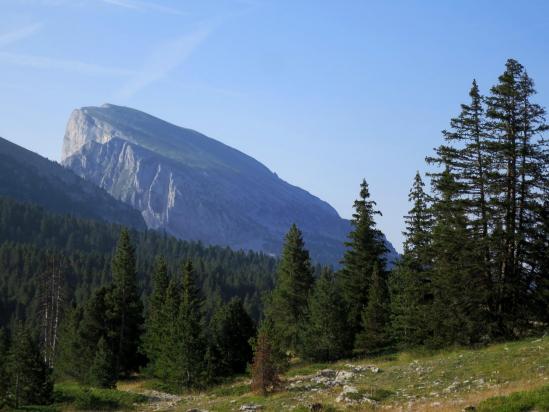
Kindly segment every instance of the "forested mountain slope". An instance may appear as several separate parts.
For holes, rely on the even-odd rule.
[[[36,325],[40,311],[41,285],[51,273],[53,267],[61,271],[65,305],[82,302],[99,286],[110,280],[112,255],[121,227],[116,225],[51,213],[39,207],[0,197],[0,326],[5,325],[13,318],[28,319]],[[131,236],[136,247],[137,267],[142,291],[148,290],[155,257],[159,255],[165,256],[172,276],[180,276],[183,262],[190,258],[195,264],[198,281],[205,299],[204,307],[206,311],[218,302],[234,296],[241,296],[246,307],[254,317],[258,318],[261,305],[261,294],[272,287],[276,260],[260,253],[246,252],[235,252],[227,248],[206,246],[199,243],[182,241],[158,232],[133,230]]]
[[[105,191],[79,177],[71,171],[52,161],[12,143],[0,137],[0,195],[27,202],[38,204],[49,210],[60,213],[67,213],[87,218],[107,221],[141,229],[145,228],[144,222],[139,213],[127,205],[115,199]]]

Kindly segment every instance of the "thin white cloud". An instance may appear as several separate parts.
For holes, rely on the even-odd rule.
[[[149,1],[137,0],[101,0],[105,3],[116,6],[132,10],[145,12],[148,11],[154,11],[163,13],[179,15],[183,15],[184,13],[177,9]]]
[[[135,72],[130,70],[103,66],[95,64],[91,64],[73,60],[57,59],[48,57],[14,53],[4,52],[0,52],[0,62],[25,67],[49,70],[59,70],[87,75],[120,76],[130,76],[135,75]]]
[[[4,33],[0,33],[0,48],[16,42],[23,39],[30,37],[36,33],[42,28],[42,24],[35,24],[27,26],[8,32]]]
[[[192,33],[178,37],[162,45],[149,56],[140,70],[119,90],[115,94],[115,98],[122,99],[128,99],[144,88],[155,82],[160,80],[190,57],[193,52],[208,36],[211,32],[211,28],[203,28]]]

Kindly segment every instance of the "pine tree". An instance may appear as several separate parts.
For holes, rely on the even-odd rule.
[[[486,298],[482,279],[478,272],[478,267],[475,262],[482,258],[472,239],[464,206],[460,200],[458,186],[447,168],[433,183],[437,195],[433,207],[435,222],[432,235],[433,268],[432,273],[433,305],[429,310],[433,335],[428,343],[434,346],[441,346],[453,344],[469,345],[480,341],[486,333]]]
[[[252,376],[251,387],[252,391],[259,393],[264,396],[272,389],[278,385],[279,381],[277,366],[272,353],[273,350],[269,338],[270,334],[265,327],[260,327],[258,333],[257,339],[254,348],[254,355],[251,370],[251,378]]]
[[[418,171],[408,197],[412,207],[405,219],[406,229],[403,233],[405,237],[403,256],[391,273],[389,278],[391,302],[392,328],[393,337],[405,346],[414,346],[423,344],[429,333],[427,317],[432,295],[430,277],[430,272],[432,265],[431,244],[432,217],[429,205],[429,199],[424,190],[424,184]]]
[[[181,298],[176,329],[177,332],[178,350],[174,357],[177,366],[177,373],[176,380],[180,386],[185,388],[198,387],[203,383],[203,377],[204,359],[206,348],[202,327],[202,320],[201,307],[202,301],[195,283],[192,263],[189,261],[185,264],[183,275]]]
[[[276,342],[270,343],[284,351],[293,351],[297,350],[299,330],[307,305],[307,299],[314,281],[312,268],[308,252],[305,247],[302,234],[294,223],[286,236],[282,254],[277,272],[276,284],[271,296],[271,300],[267,309],[267,317],[272,321],[275,332]]]
[[[382,350],[387,349],[391,343],[390,334],[390,305],[389,296],[385,272],[381,271],[376,263],[371,274],[371,284],[369,288],[368,304],[362,313],[362,331],[357,335],[356,340],[355,347],[364,351],[372,353]]]
[[[143,306],[139,295],[136,274],[135,254],[127,229],[122,229],[112,262],[113,286],[110,298],[111,312],[110,314],[114,337],[114,359],[117,372],[125,374],[135,371],[139,368],[141,361],[138,354],[138,348],[143,322],[142,314]]]
[[[217,352],[217,375],[222,376],[228,376],[234,374],[245,373],[247,365],[252,361],[252,349],[250,345],[250,341],[255,335],[255,328],[252,320],[245,310],[241,299],[237,298],[233,298],[229,303],[219,308],[213,317],[210,323],[210,332],[212,336],[213,351]],[[210,352],[210,356],[214,355]]]
[[[342,290],[342,295],[347,307],[350,332],[355,336],[361,329],[362,322],[361,315],[367,304],[369,289],[373,267],[377,264],[380,270],[384,270],[386,262],[384,256],[387,250],[381,233],[376,227],[375,216],[382,214],[375,209],[376,202],[371,200],[368,185],[364,179],[361,184],[360,197],[354,203],[355,212],[351,221],[352,229],[349,235],[349,241],[345,244],[348,248],[345,253],[343,261],[343,267],[339,274],[339,279]]]
[[[488,126],[490,134],[489,152],[494,166],[494,171],[490,181],[489,190],[493,195],[491,200],[495,223],[499,230],[494,237],[495,260],[497,264],[496,279],[496,314],[499,333],[511,337],[517,328],[526,326],[523,321],[528,318],[528,310],[531,306],[531,301],[528,297],[534,275],[528,257],[531,253],[539,217],[538,212],[543,205],[547,195],[547,142],[541,137],[548,127],[545,121],[545,109],[531,101],[535,92],[532,79],[526,73],[523,66],[515,60],[509,59],[506,64],[506,69],[499,79],[498,84],[493,87],[487,101]]]
[[[93,386],[103,388],[113,388],[116,386],[117,374],[113,364],[113,359],[112,352],[105,339],[101,337],[97,345],[93,362],[89,370],[89,375],[88,382]]]
[[[341,303],[341,294],[334,275],[331,270],[324,268],[320,277],[316,282],[308,303],[307,317],[302,326],[299,353],[303,358],[318,362],[333,361],[349,355],[352,349],[352,342],[347,325],[347,318],[345,308]]]
[[[164,317],[163,307],[165,303],[167,288],[168,290],[169,280],[166,261],[162,257],[157,259],[152,278],[153,282],[152,292],[148,300],[147,310],[142,345],[142,349],[148,360],[147,369],[155,376],[157,369],[157,364],[164,342],[163,342],[169,332],[167,322],[168,318]]]
[[[42,354],[36,341],[32,338],[30,333],[26,328],[19,326],[16,330],[13,339],[7,358],[7,363],[6,367],[9,385],[8,392],[8,401],[12,407],[18,408],[23,405],[35,404],[36,405],[45,405],[51,403],[53,390],[53,381],[51,377],[51,370],[45,362]]]

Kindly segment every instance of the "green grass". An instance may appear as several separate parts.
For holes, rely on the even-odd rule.
[[[536,390],[517,392],[507,396],[500,396],[487,399],[481,402],[477,407],[478,412],[523,412],[532,411],[545,412],[549,411],[549,385]]]
[[[334,401],[342,390],[342,386],[325,389],[315,384],[275,392],[266,397],[257,396],[249,391],[249,378],[242,378],[184,398],[176,410],[183,411],[192,408],[221,412],[238,410],[241,405],[251,403],[262,405],[264,412],[286,410],[305,411],[310,404],[319,403],[334,410],[365,410],[374,409],[399,410],[406,409],[432,411],[460,411],[467,405],[478,405],[482,401],[495,395],[540,388],[549,382],[549,336],[493,345],[479,349],[455,348],[438,351],[408,351],[365,358],[345,360],[334,363],[317,363],[295,362],[282,377],[282,381],[306,375],[312,375],[323,369],[348,370],[347,364],[358,365],[376,365],[382,369],[379,373],[366,372],[357,375],[348,383],[357,388],[359,399],[363,395],[380,403],[377,407],[364,404],[348,406]],[[527,395],[527,400],[510,397],[515,403],[536,401],[535,407],[538,412],[546,410],[544,395]],[[509,412],[530,410],[531,409],[493,409],[494,411]]]
[[[79,410],[129,410],[134,409],[134,404],[146,402],[147,396],[111,389],[103,389],[84,387],[77,384],[68,383],[57,384],[54,389],[54,403],[64,409],[68,408]]]

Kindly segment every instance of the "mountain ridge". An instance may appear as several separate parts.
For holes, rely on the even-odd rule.
[[[349,221],[341,218],[331,205],[306,191],[281,179],[264,165],[248,155],[196,131],[177,126],[138,110],[109,104],[98,107],[88,106],[73,111],[68,122],[63,144],[62,163],[76,173],[103,188],[116,198],[129,204],[141,212],[149,228],[162,229],[182,239],[190,239],[237,248],[259,250],[276,255],[280,252],[283,238],[290,225],[295,222],[301,229],[314,260],[337,265],[343,254],[345,240],[350,228]],[[391,258],[396,256],[394,249],[387,241]]]

